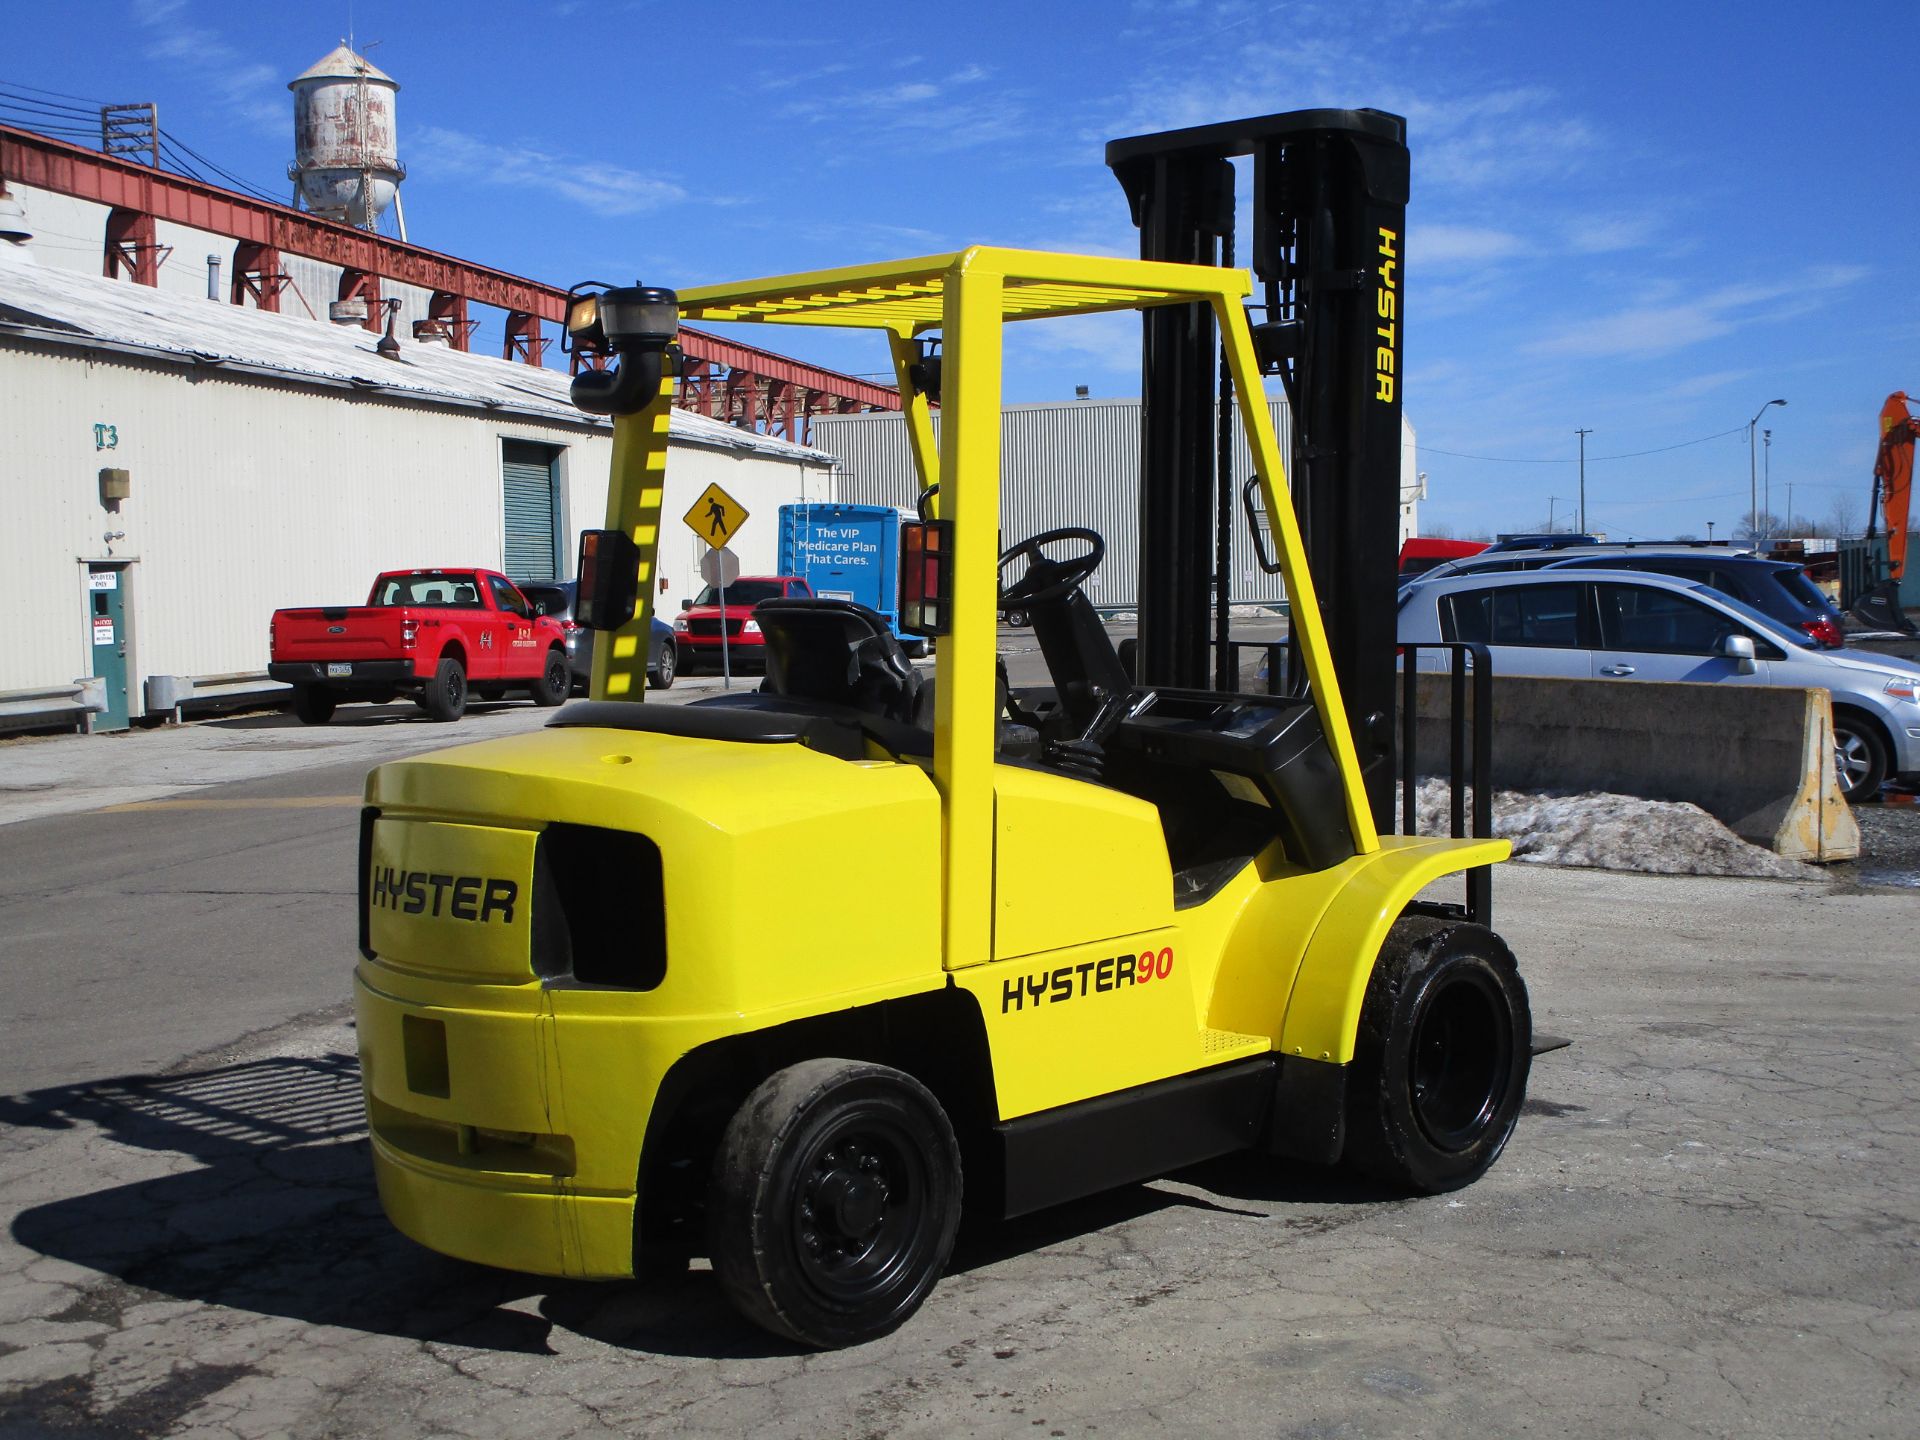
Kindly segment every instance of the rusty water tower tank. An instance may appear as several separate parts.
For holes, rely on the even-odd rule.
[[[317,216],[371,230],[377,228],[379,217],[397,204],[399,183],[406,173],[397,156],[395,106],[398,83],[343,43],[288,84],[294,96],[296,158],[288,173],[296,183],[296,202]],[[395,210],[401,234],[405,234],[402,212]]]

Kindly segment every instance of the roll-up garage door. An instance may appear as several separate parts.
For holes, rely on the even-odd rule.
[[[504,570],[516,582],[551,581],[557,579],[557,506],[555,500],[555,447],[510,440],[503,442]]]

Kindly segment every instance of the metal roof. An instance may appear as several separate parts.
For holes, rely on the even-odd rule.
[[[397,90],[398,83],[343,43],[288,83],[291,90],[307,80],[335,78],[365,78],[390,84]]]
[[[86,353],[115,352],[237,375],[338,388],[361,394],[604,430],[609,422],[582,412],[570,402],[567,373],[398,337],[402,355],[392,361],[376,354],[377,332],[244,307],[39,265],[26,250],[0,242],[0,343],[23,339]],[[677,442],[821,465],[831,464],[833,456],[684,410],[672,411],[670,437]]]
[[[1246,272],[1212,267],[973,246],[960,252],[868,265],[680,291],[681,313],[687,319],[880,328],[908,334],[943,324],[945,285],[965,272],[990,273],[1001,277],[1001,317],[1007,321],[1238,298],[1249,292]]]

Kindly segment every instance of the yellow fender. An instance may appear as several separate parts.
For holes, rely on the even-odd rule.
[[[1338,891],[1322,915],[1303,956],[1281,1028],[1279,1054],[1344,1065],[1352,1059],[1362,1003],[1377,956],[1392,925],[1423,888],[1441,878],[1480,865],[1504,861],[1512,851],[1506,840],[1450,840],[1381,836],[1381,850]]]

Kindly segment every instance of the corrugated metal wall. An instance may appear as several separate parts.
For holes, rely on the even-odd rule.
[[[1096,606],[1121,609],[1138,603],[1140,402],[1136,399],[1083,401],[1007,407],[1003,414],[1001,506],[1003,545],[1060,526],[1081,526],[1098,531],[1108,542],[1107,559],[1087,588]],[[902,416],[895,414],[814,417],[812,444],[842,459],[835,490],[842,501],[913,507],[918,487]],[[1281,578],[1259,569],[1237,496],[1253,465],[1238,423],[1234,428],[1233,471],[1236,498],[1232,598],[1236,602],[1270,602],[1285,598]],[[1290,418],[1284,400],[1270,406],[1283,455],[1290,447]]]
[[[7,499],[7,523],[0,531],[0,572],[25,606],[0,647],[0,691],[61,685],[89,674],[91,647],[85,617],[85,560],[129,560],[131,705],[140,714],[148,675],[206,676],[263,671],[268,661],[268,616],[279,607],[359,602],[380,570],[441,564],[504,567],[502,441],[525,441],[556,448],[565,568],[570,574],[580,529],[603,524],[611,441],[606,430],[450,410],[233,377],[112,354],[0,346],[0,395],[6,396],[7,433],[0,451],[0,491]],[[737,546],[745,570],[772,568],[780,502],[827,498],[826,470],[787,459],[675,445],[669,459],[661,573],[672,582],[656,603],[666,615],[699,589],[693,537],[678,518],[715,479],[753,512]],[[97,475],[103,465],[131,471],[131,498],[112,514],[100,502]],[[114,426],[117,448],[96,450],[94,424]]]

